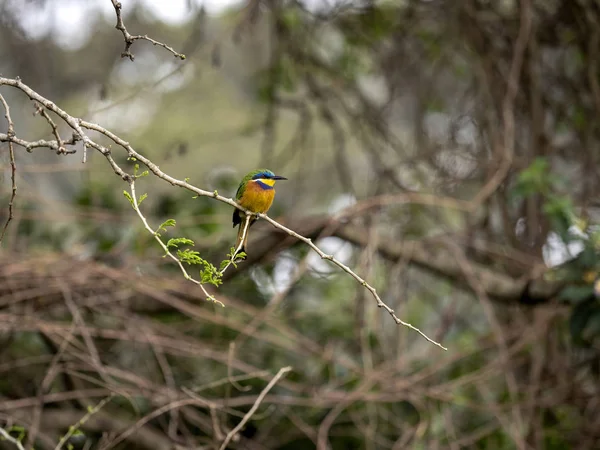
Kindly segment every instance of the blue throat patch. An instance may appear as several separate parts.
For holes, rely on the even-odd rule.
[[[259,180],[256,180],[257,185],[261,187],[264,190],[271,190],[275,188],[272,186],[270,186]]]

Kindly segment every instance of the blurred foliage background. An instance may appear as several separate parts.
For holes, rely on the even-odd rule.
[[[79,430],[68,442],[76,449],[218,449],[279,369],[292,365],[227,448],[248,449],[587,449],[600,448],[600,304],[597,290],[600,204],[600,6],[593,0],[329,1],[251,0],[209,13],[197,2],[122,1],[124,22],[131,34],[146,34],[186,55],[185,62],[143,40],[133,44],[134,61],[121,57],[124,46],[111,1],[0,0],[0,75],[20,79],[72,115],[97,123],[118,134],[170,175],[231,197],[245,172],[264,166],[290,179],[279,184],[270,216],[315,241],[372,283],[397,314],[449,348],[446,353],[393,321],[360,284],[285,234],[263,222],[253,227],[246,261],[225,275],[225,283],[214,292],[225,308],[210,303],[163,255],[122,194],[125,186],[100,154],[57,155],[46,149],[16,150],[18,192],[13,217],[0,248],[0,425],[30,448],[53,448],[72,426]],[[136,188],[150,195],[141,208],[155,227],[169,217],[177,220],[176,234],[192,238],[200,255],[218,265],[234,242],[230,206],[185,192],[149,175]],[[52,138],[48,126],[22,92],[2,85],[0,92],[10,105],[17,135],[24,139]],[[0,205],[8,205],[11,189],[8,146],[1,142]],[[108,403],[81,421],[91,407],[108,398]],[[133,164],[115,150],[116,161],[128,167]],[[0,448],[16,448],[7,441],[0,441]]]

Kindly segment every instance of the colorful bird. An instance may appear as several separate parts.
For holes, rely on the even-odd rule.
[[[247,174],[242,180],[236,192],[236,199],[239,205],[252,212],[259,213],[266,213],[269,209],[273,201],[275,194],[274,184],[278,180],[287,180],[287,178],[275,175],[272,171],[265,169],[258,169]],[[248,237],[248,231],[244,234],[245,222],[246,214],[236,208],[233,213],[233,227],[239,225],[237,241],[235,248],[244,253]],[[258,218],[252,215],[249,224],[248,229]],[[242,244],[240,249],[240,242]]]

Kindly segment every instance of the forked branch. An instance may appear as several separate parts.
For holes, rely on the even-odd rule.
[[[122,6],[121,2],[115,0],[111,0],[116,14],[117,20],[116,29],[122,32],[125,43],[125,47],[121,55],[122,58],[126,57],[133,61],[134,61],[135,57],[131,51],[131,47],[136,40],[146,40],[156,46],[157,45],[164,48],[178,58],[182,60],[186,59],[185,55],[177,52],[171,47],[161,42],[155,40],[145,35],[134,35],[130,34],[123,22],[122,13]]]

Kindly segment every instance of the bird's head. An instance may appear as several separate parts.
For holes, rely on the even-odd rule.
[[[288,180],[285,177],[276,175],[271,171],[267,169],[260,169],[255,171],[250,174],[250,181],[259,181],[269,186],[273,186],[277,180]]]

